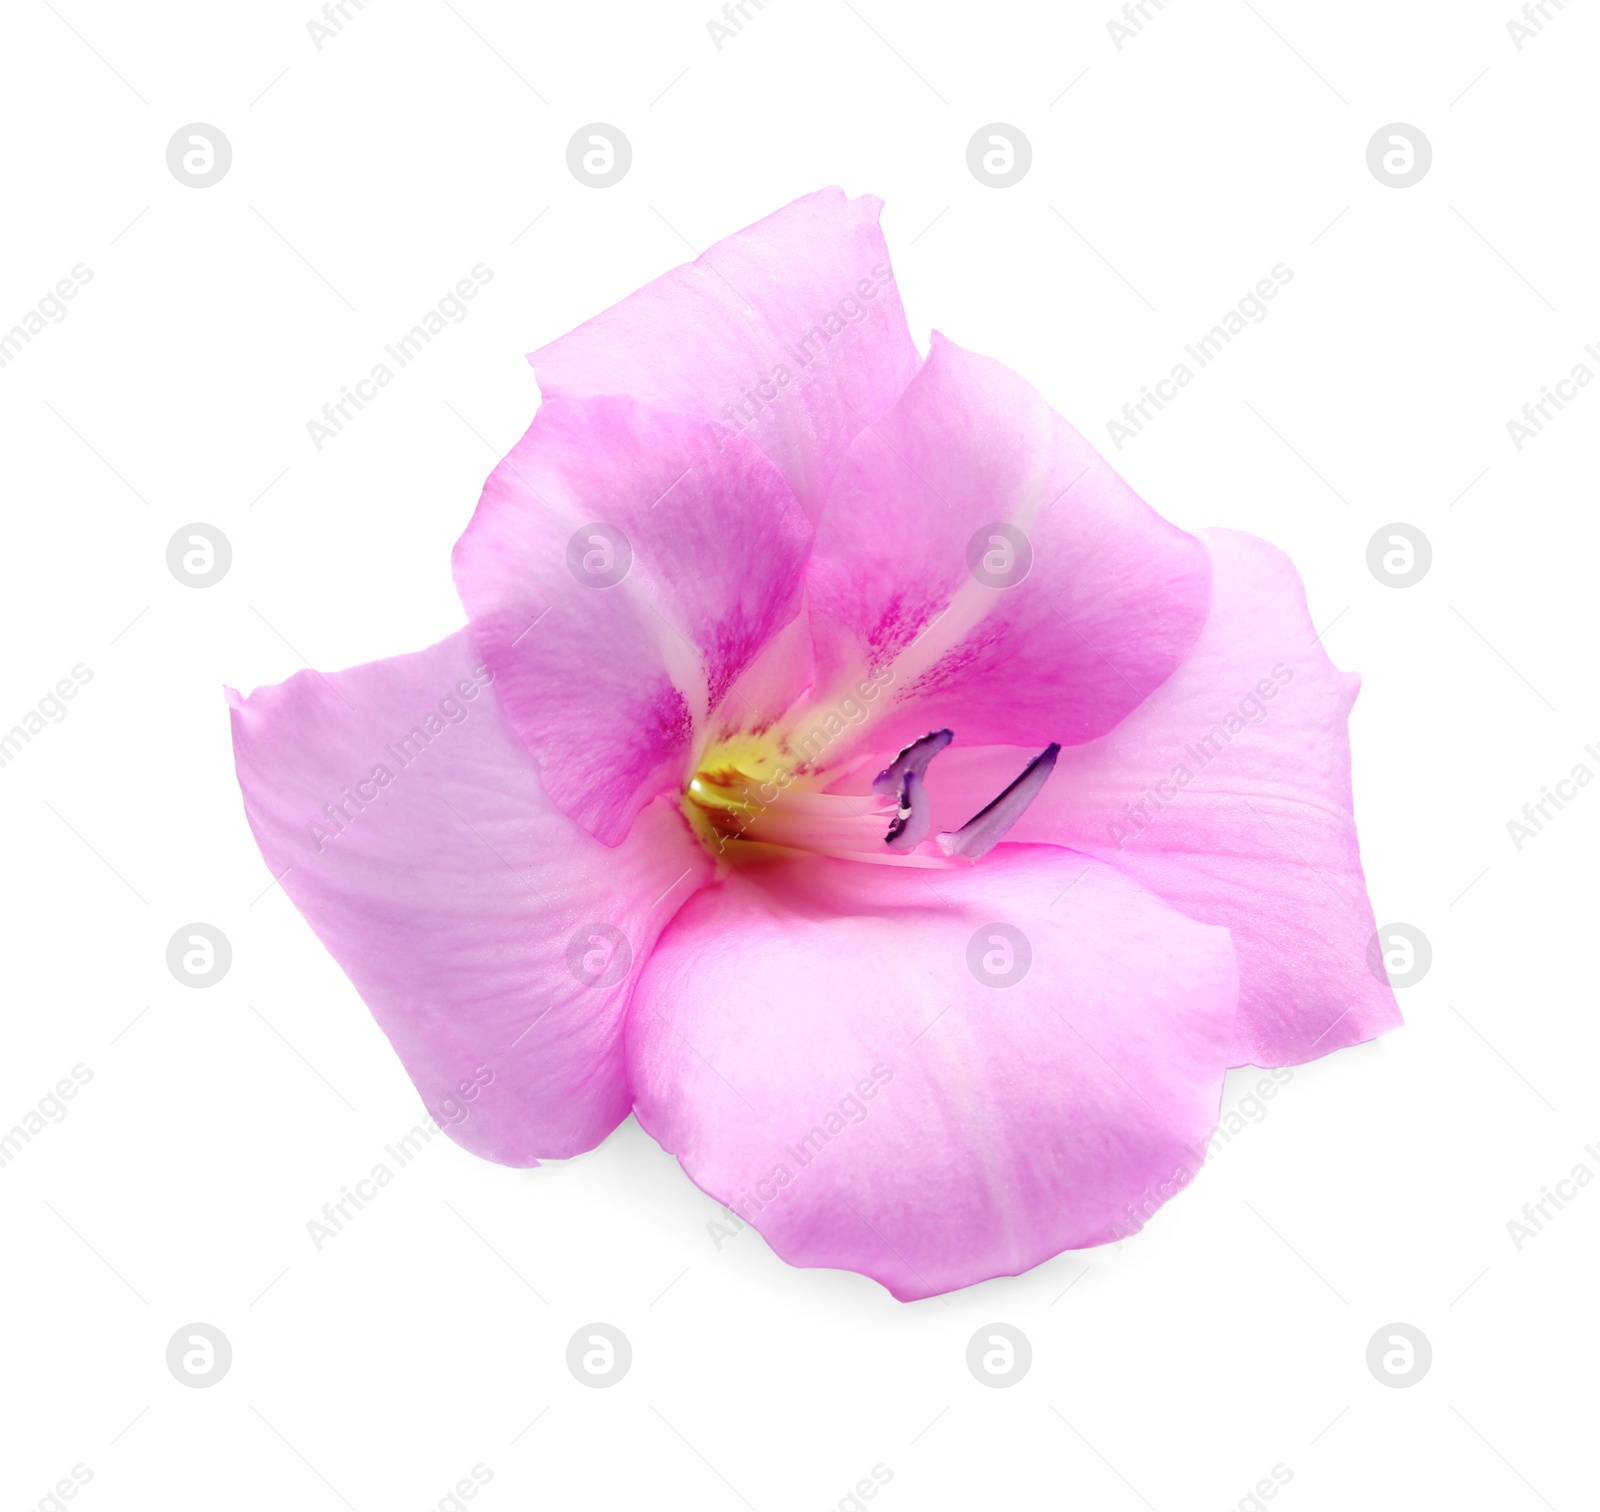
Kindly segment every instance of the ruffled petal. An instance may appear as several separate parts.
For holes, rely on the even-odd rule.
[[[1300,1063],[1387,1032],[1402,1023],[1391,987],[1372,972],[1367,951],[1376,928],[1360,858],[1352,804],[1348,718],[1360,680],[1335,668],[1318,641],[1296,568],[1276,547],[1242,533],[1203,531],[1215,567],[1211,614],[1192,652],[1175,674],[1117,728],[1096,742],[1063,752],[1053,777],[1010,836],[1067,845],[1102,858],[1193,918],[1229,927],[1238,953],[1242,997],[1234,1062],[1268,1067]],[[1016,750],[965,751],[958,743],[928,773],[936,823],[947,823],[1014,769]]]
[[[902,391],[918,365],[878,222],[882,202],[868,195],[852,200],[833,187],[813,193],[709,248],[696,260],[663,276],[529,357],[544,395],[626,394],[650,406],[695,416],[722,436],[744,433],[772,459],[814,517],[847,446],[863,427],[880,419]]]
[[[893,668],[894,682],[871,734],[877,749],[891,748],[946,724],[961,743],[1079,744],[1105,733],[1162,683],[1192,645],[1208,610],[1210,567],[1202,545],[1155,514],[1032,388],[999,363],[964,351],[936,333],[928,360],[889,415],[855,442],[829,497],[808,573],[821,701],[868,669]]]
[[[425,651],[328,674],[307,671],[244,698],[230,692],[236,761],[247,815],[267,865],[364,998],[434,1117],[469,1151],[506,1164],[523,1166],[588,1150],[628,1114],[629,1098],[620,1027],[628,998],[659,931],[708,872],[709,862],[678,814],[664,805],[646,812],[621,847],[608,850],[554,810],[541,790],[535,767],[505,722],[468,631],[463,630]]]
[[[1197,1170],[1217,1118],[1238,987],[1228,933],[1187,920],[1105,865],[1056,847],[1004,845],[974,868],[934,874],[815,858],[744,869],[694,897],[659,941],[630,1007],[627,1044],[639,1120],[700,1186],[758,1229],[789,1263],[858,1270],[907,1300],[1024,1270],[1067,1248],[1100,1244],[1133,1232]]]
[[[475,515],[454,551],[456,583],[510,723],[536,759],[552,803],[606,844],[618,844],[650,799],[687,781],[697,733],[765,645],[798,613],[811,527],[782,477],[750,442],[734,436],[719,446],[698,422],[617,398],[571,400],[547,398],[526,435],[490,477]]]

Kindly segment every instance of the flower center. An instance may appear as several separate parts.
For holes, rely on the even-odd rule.
[[[730,860],[779,848],[878,864],[939,868],[978,860],[1000,840],[1031,803],[1051,774],[1060,746],[1053,744],[1027,764],[1019,777],[961,828],[930,839],[930,800],[922,779],[930,763],[952,740],[951,731],[941,729],[913,742],[877,774],[868,793],[827,792],[839,774],[815,771],[793,757],[780,734],[738,734],[709,747],[684,792],[683,807],[691,825],[714,856]]]
[[[823,791],[837,774],[812,772],[790,755],[782,739],[740,734],[707,750],[684,793],[684,809],[696,832],[714,855],[731,859],[774,847],[866,860],[899,860],[885,849],[885,832],[897,814],[894,801],[877,794],[836,794]]]

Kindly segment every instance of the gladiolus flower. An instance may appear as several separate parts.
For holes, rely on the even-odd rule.
[[[911,342],[872,200],[828,190],[797,200],[532,355],[543,401],[527,433],[491,476],[453,560],[468,626],[430,649],[231,697],[238,769],[249,820],[270,869],[366,1000],[432,1113],[467,1150],[518,1167],[591,1149],[631,1112],[705,1191],[753,1226],[792,1264],[858,1270],[906,1300],[938,1293],[1131,1234],[1199,1171],[1229,1067],[1293,1065],[1397,1026],[1394,994],[1366,965],[1373,928],[1352,815],[1346,719],[1358,686],[1320,648],[1294,567],[1271,545],[1227,530],[1191,535],[1162,520],[1022,378],[936,334],[924,359]]]

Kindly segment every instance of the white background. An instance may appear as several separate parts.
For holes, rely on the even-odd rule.
[[[32,1509],[75,1464],[93,1471],[74,1508],[434,1508],[478,1464],[494,1474],[472,1507],[832,1508],[879,1464],[886,1512],[985,1506],[1230,1509],[1278,1464],[1293,1471],[1276,1509],[1592,1507],[1598,1184],[1517,1251],[1506,1225],[1598,1142],[1592,864],[1600,791],[1589,789],[1518,851],[1505,826],[1600,741],[1593,669],[1597,389],[1517,452],[1505,424],[1597,343],[1594,76],[1600,13],[1570,3],[1518,52],[1503,4],[1173,0],[1118,52],[1111,3],[932,8],[905,0],[774,0],[718,51],[709,0],[530,8],[499,0],[371,0],[318,52],[304,5],[11,0],[5,9],[0,329],[83,262],[93,280],[0,374],[5,728],[82,662],[94,680],[0,775],[6,973],[0,1128],[10,1127],[80,1062],[94,1079],[0,1174],[0,1503]],[[1306,1068],[1136,1240],[908,1307],[857,1275],[788,1269],[750,1231],[715,1245],[716,1208],[630,1121],[589,1157],[524,1173],[480,1163],[441,1139],[320,1253],[305,1225],[419,1119],[419,1100],[362,1004],[267,873],[243,822],[221,691],[423,647],[461,623],[448,558],[487,472],[529,422],[538,394],[523,355],[720,237],[827,183],[875,194],[915,338],[935,327],[1027,375],[1173,521],[1254,530],[1293,554],[1334,660],[1365,678],[1352,723],[1358,822],[1377,916],[1425,931],[1434,965],[1401,999],[1406,1029]],[[495,274],[470,311],[320,454],[305,424],[479,261]],[[1105,423],[1280,261],[1293,283],[1141,436],[1112,452]],[[630,1336],[634,1368],[615,1389],[586,1390],[563,1363],[567,1338],[596,1319]],[[167,939],[195,919],[225,931],[235,962],[220,985],[189,991],[166,970]],[[593,120],[622,128],[635,162],[616,188],[581,187],[564,165],[568,137]],[[168,1337],[197,1320],[229,1336],[235,1362],[217,1387],[185,1390],[164,1365]],[[1035,1363],[1020,1385],[991,1391],[966,1370],[968,1337],[997,1320],[1030,1336]],[[198,592],[168,573],[166,541],[192,520],[219,526],[235,552],[227,578]],[[219,185],[194,191],[168,173],[165,144],[187,122],[220,126],[235,156]],[[1386,588],[1366,568],[1368,538],[1394,520],[1426,532],[1435,563],[1416,587]],[[1395,1320],[1423,1330],[1435,1359],[1420,1384],[1391,1390],[1367,1371],[1368,1338]],[[1001,192],[968,173],[966,141],[994,120],[1028,134],[1032,172]],[[1368,138],[1399,120],[1432,140],[1429,176],[1397,191],[1368,172]]]

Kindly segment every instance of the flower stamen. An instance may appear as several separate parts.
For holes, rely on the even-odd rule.
[[[994,799],[957,831],[939,833],[937,844],[947,854],[975,862],[994,847],[1020,818],[1036,797],[1053,771],[1060,749],[1059,743],[1052,743],[1026,766],[1021,774]]]

